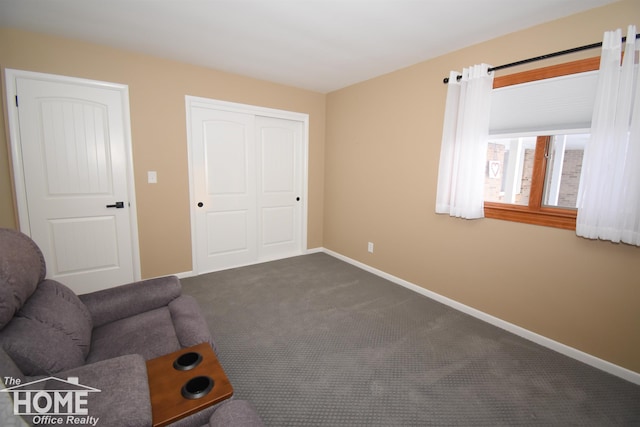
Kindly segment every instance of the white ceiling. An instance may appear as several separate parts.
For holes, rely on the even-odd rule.
[[[0,26],[18,28],[85,40],[320,92],[325,93],[477,43],[538,24],[616,1],[612,0],[0,0]]]

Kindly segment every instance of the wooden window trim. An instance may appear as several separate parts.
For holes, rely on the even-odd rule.
[[[545,67],[497,77],[494,78],[493,89],[540,80],[585,72],[599,70],[600,57],[593,57],[584,59]]]
[[[526,206],[511,205],[513,206],[492,202],[485,202],[484,207],[485,217],[490,218],[552,227],[571,230],[575,230],[576,224],[576,210],[557,208],[543,208],[538,211],[532,211]]]
[[[577,210],[542,206],[543,185],[537,185],[532,187],[528,206],[490,202],[484,202],[484,213],[486,218],[490,218],[565,229],[575,230]],[[578,73],[599,70],[600,57],[589,58],[508,75],[494,78],[493,89],[512,85]],[[546,171],[546,162],[545,153],[550,137],[538,137],[536,144],[534,167],[532,175],[532,182],[544,183]]]

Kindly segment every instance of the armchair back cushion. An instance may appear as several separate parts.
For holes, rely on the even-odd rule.
[[[10,322],[15,314],[35,290],[37,286],[44,278],[46,274],[45,260],[39,248],[29,237],[15,230],[0,228],[0,252],[2,256],[0,260],[0,329]]]
[[[65,370],[83,365],[90,349],[92,326],[91,316],[88,310],[75,294],[67,287],[53,280],[43,280],[11,322],[0,331],[0,341],[6,352],[25,375],[50,375]]]

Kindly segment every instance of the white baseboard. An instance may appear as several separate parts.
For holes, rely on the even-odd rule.
[[[191,277],[192,277],[196,275],[193,270],[189,271],[188,271],[172,274],[178,277],[180,279]]]
[[[498,327],[521,337],[584,363],[633,383],[640,385],[640,374],[566,345],[518,326],[441,295],[382,271],[350,258],[325,248],[317,249],[307,253],[323,252],[355,266],[392,282],[400,285],[457,310]]]
[[[310,254],[323,252],[321,253],[328,253],[328,252],[325,248],[321,247],[315,247],[317,248],[306,249],[304,252],[304,254]]]

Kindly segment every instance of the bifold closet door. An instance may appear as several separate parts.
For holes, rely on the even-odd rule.
[[[300,254],[301,248],[301,218],[302,158],[301,154],[302,126],[300,122],[251,114],[195,107],[191,111],[191,130],[192,182],[195,199],[195,256],[199,273],[219,270]]]

